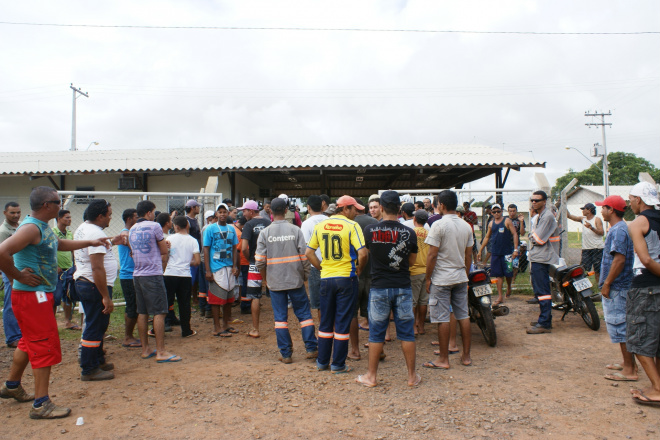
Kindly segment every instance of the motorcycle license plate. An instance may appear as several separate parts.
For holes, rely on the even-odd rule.
[[[477,286],[473,287],[473,292],[476,297],[480,297],[485,295],[489,295],[492,293],[490,285],[485,285],[481,286]]]
[[[573,282],[574,287],[578,292],[581,291],[588,289],[592,287],[592,283],[591,282],[588,278],[584,278]]]

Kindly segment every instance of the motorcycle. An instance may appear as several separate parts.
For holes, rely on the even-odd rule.
[[[496,316],[506,316],[509,312],[509,307],[500,304],[492,308],[491,294],[492,296],[491,279],[486,270],[479,269],[471,272],[468,278],[468,305],[470,321],[476,322],[489,346],[493,347],[497,344],[497,339],[494,321]]]
[[[549,273],[551,281],[552,309],[564,312],[561,319],[563,321],[566,315],[570,312],[580,314],[586,325],[592,330],[597,331],[600,327],[600,319],[591,296],[593,295],[591,282],[583,267],[579,265],[574,265],[566,267],[557,266],[551,264],[549,268]]]

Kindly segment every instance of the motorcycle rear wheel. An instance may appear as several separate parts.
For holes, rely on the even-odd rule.
[[[487,343],[491,347],[496,346],[497,342],[497,338],[493,316],[492,311],[490,306],[481,305],[478,310],[480,316],[475,319]]]
[[[600,319],[597,311],[592,299],[588,297],[584,297],[581,304],[579,305],[580,309],[580,313],[586,325],[591,329],[595,331],[599,330],[600,326]]]

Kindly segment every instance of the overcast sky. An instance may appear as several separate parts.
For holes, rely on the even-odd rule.
[[[591,145],[602,141],[600,129],[586,127],[585,110],[612,111],[607,137],[608,150],[632,152],[660,166],[660,130],[658,110],[660,99],[660,1],[633,1],[407,1],[392,0],[370,1],[111,1],[3,1],[0,28],[0,151],[67,151],[71,144],[72,83],[90,95],[77,99],[77,148],[110,149],[171,148],[258,145],[318,145],[480,143],[547,162],[546,174],[551,182],[570,168],[583,169],[590,163],[569,145],[588,155]],[[547,35],[512,33],[379,32],[374,30],[576,33],[657,32],[633,35]],[[507,187],[534,187],[533,169],[511,174]],[[217,27],[250,29],[145,29],[138,26]],[[34,26],[7,23],[102,25],[107,27]],[[472,187],[494,187],[494,179],[490,177]],[[292,28],[357,30],[296,30]]]

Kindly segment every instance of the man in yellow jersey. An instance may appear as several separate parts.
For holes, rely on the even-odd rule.
[[[321,319],[319,329],[317,368],[324,371],[330,367],[333,374],[345,373],[353,370],[345,364],[348,351],[349,331],[358,290],[358,276],[364,267],[368,255],[361,227],[353,220],[357,214],[357,210],[363,210],[365,206],[359,205],[353,197],[345,195],[336,201],[337,209],[334,215],[316,225],[309,241],[306,256],[312,265],[321,271],[320,298]],[[319,260],[314,252],[320,247],[323,260]],[[330,365],[331,353],[334,356]]]

